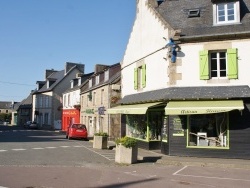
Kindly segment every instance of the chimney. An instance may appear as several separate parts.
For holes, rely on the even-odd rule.
[[[105,69],[106,69],[110,66],[106,65],[96,64],[95,67],[95,74],[104,70]]]
[[[57,71],[53,69],[47,70],[49,69],[46,69],[45,74],[45,81],[52,73],[57,72]]]
[[[79,70],[83,73],[84,73],[84,71],[85,65],[83,64],[78,63],[66,62],[65,67],[65,76],[68,72],[69,71],[75,66],[77,66]]]

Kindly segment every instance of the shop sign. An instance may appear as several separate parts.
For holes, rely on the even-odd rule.
[[[65,111],[64,110],[63,115],[76,115],[76,112],[74,111]]]
[[[99,107],[98,110],[98,114],[100,115],[104,115],[105,110],[106,112],[105,107]]]
[[[198,110],[180,110],[180,114],[182,115],[193,114],[203,114],[218,113],[227,112],[227,110],[221,109],[202,109]]]
[[[170,125],[172,125],[172,128],[173,136],[184,136],[184,129],[186,121],[186,117],[172,116],[171,115],[170,121]]]
[[[94,114],[94,109],[86,109],[85,112],[87,114]]]

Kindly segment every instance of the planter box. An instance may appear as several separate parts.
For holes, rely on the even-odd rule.
[[[119,144],[120,145],[116,145],[115,158],[115,162],[125,164],[132,164],[137,162],[138,148],[138,146],[137,145],[133,147],[129,148],[124,147],[123,145]]]
[[[108,137],[106,136],[94,136],[93,148],[100,149],[107,149]]]

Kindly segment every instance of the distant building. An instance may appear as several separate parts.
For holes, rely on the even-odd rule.
[[[32,119],[32,97],[33,93],[37,90],[32,90],[28,97],[22,101],[20,103],[17,108],[17,125],[22,126],[28,121],[31,121]]]
[[[69,82],[76,77],[74,76],[78,73],[84,73],[85,64],[66,62],[65,65],[65,69],[60,71],[53,70],[45,70],[45,81],[37,81],[37,91],[33,93],[32,110],[32,120],[36,121],[40,128],[57,129],[61,129],[62,110],[63,106],[62,101],[62,93],[71,87]]]
[[[4,124],[11,124],[15,125],[16,123],[16,116],[13,116],[12,118],[12,113],[16,112],[14,108],[18,103],[19,102],[9,101],[0,101],[0,125],[1,123]]]

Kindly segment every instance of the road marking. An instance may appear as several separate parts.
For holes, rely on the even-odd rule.
[[[211,176],[202,176],[192,175],[180,174],[178,173],[184,170],[184,169],[188,167],[189,166],[184,166],[184,167],[172,174],[175,176],[191,177],[196,178],[204,178],[211,179],[226,180],[239,181],[243,181],[250,182],[250,180],[244,179],[228,178],[217,177]]]
[[[46,147],[44,148],[51,149],[55,149],[57,147]]]
[[[0,150],[0,152],[4,152],[8,150]]]
[[[134,176],[140,177],[144,177],[149,179],[150,178],[156,177],[156,175],[145,175],[136,173],[136,171],[132,171],[134,172],[125,172],[123,173],[128,174]]]
[[[85,146],[78,145],[76,146],[72,146],[78,148],[79,147],[83,147]]]
[[[41,150],[45,148],[43,148],[31,148],[35,150]]]
[[[66,148],[71,147],[69,146],[61,146],[59,147]]]
[[[173,174],[173,175],[177,175],[177,174],[186,168],[188,167],[186,166],[184,166],[184,167],[174,173]]]
[[[19,148],[21,149],[11,149],[14,151],[23,151],[27,149]]]
[[[81,146],[101,156],[105,158],[110,161],[114,160],[112,157],[112,159],[100,153],[95,151],[96,150],[91,149],[90,145],[89,147],[88,145],[87,147],[83,145]]]

